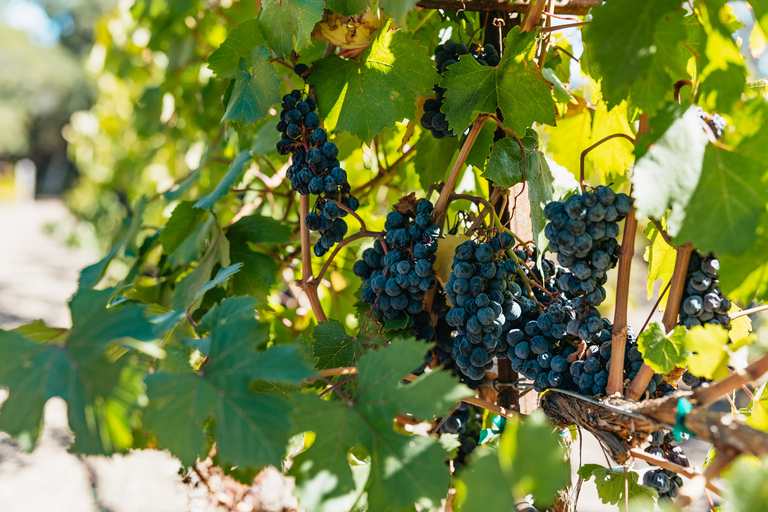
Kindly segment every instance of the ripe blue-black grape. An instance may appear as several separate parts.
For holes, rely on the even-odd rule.
[[[719,325],[727,329],[731,330],[731,321],[728,314],[731,307],[731,301],[723,295],[718,286],[718,272],[720,268],[720,262],[712,255],[706,256],[695,250],[690,257],[686,277],[686,281],[679,310],[678,325],[682,325],[689,329],[698,325],[709,324]],[[687,386],[698,387],[709,379],[697,377],[687,372],[683,376],[683,381]]]
[[[689,467],[690,464],[681,447],[674,444],[674,437],[670,431],[658,430],[651,433],[649,446],[645,448],[645,452],[684,467]],[[660,501],[676,499],[683,481],[677,474],[665,469],[658,468],[647,471],[643,477],[643,484],[656,490],[659,494]],[[656,465],[649,461],[652,467]],[[688,439],[685,435],[683,439]]]
[[[334,142],[328,142],[328,135],[320,126],[320,118],[315,111],[317,103],[310,97],[303,99],[302,91],[294,90],[284,96],[277,130],[282,133],[282,140],[277,143],[277,150],[280,155],[292,154],[292,162],[286,173],[286,177],[290,180],[292,189],[303,195],[315,194],[317,197],[311,212],[304,219],[309,230],[319,232],[320,236],[313,249],[315,256],[322,256],[345,236],[348,230],[346,222],[342,219],[349,213],[338,205],[342,206],[354,212],[359,206],[359,201],[352,195],[346,172],[341,168],[338,159],[338,150]],[[295,69],[300,76],[309,70],[305,65],[298,64]]]
[[[687,271],[685,288],[682,297],[678,324],[689,328],[704,324],[713,324],[722,326],[728,329],[732,328],[728,313],[731,307],[731,301],[724,296],[720,290],[718,284],[717,273],[720,267],[719,261],[711,255],[705,256],[695,250],[691,255]]]
[[[453,461],[453,466],[455,472],[466,465],[468,457],[478,445],[480,438],[480,433],[482,428],[483,410],[474,406],[461,402],[455,411],[452,412],[450,416],[444,419],[438,431],[441,434],[457,434],[460,445]]]

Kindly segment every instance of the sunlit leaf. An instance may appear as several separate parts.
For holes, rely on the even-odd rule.
[[[499,108],[504,119],[505,126],[521,136],[534,122],[550,124],[555,124],[555,107],[549,84],[533,63],[526,59],[535,41],[535,32],[521,34],[519,28],[514,27],[504,41],[504,55],[498,67],[483,66],[474,59],[464,59],[450,66],[444,73],[444,78],[439,82],[447,91],[441,111],[445,113],[451,129],[455,132],[463,132],[480,113],[494,114]]]
[[[645,363],[658,373],[667,374],[677,366],[683,366],[689,354],[686,348],[686,333],[684,327],[678,326],[671,335],[667,338],[663,325],[655,321],[644,331],[638,336],[638,348],[642,354]]]
[[[392,127],[404,118],[412,118],[416,111],[416,99],[426,94],[439,79],[426,47],[421,46],[409,35],[401,31],[393,31],[391,20],[383,27],[374,41],[357,60],[346,60],[334,55],[316,62],[308,80],[316,88],[319,110],[327,128],[340,131],[346,131],[368,143],[386,127]]]

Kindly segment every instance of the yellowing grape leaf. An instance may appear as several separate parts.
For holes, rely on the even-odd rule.
[[[754,428],[768,433],[768,395],[766,392],[768,384],[764,383],[754,392],[754,399],[750,402],[746,408],[739,409],[739,413],[746,417],[746,424]]]
[[[729,359],[728,352],[726,348],[728,341],[728,331],[721,326],[708,324],[700,326],[695,326],[690,330],[685,338],[685,345],[690,352],[687,363],[690,372],[696,376],[712,379],[727,374],[726,365]]]
[[[592,125],[592,115],[589,109],[583,109],[580,113],[559,119],[556,126],[545,127],[550,136],[545,151],[550,154],[555,162],[564,167],[573,174],[577,180],[580,175],[580,155],[582,151],[591,145]],[[588,158],[585,167],[585,176],[589,179],[594,166]]]
[[[670,281],[674,271],[674,267],[676,259],[676,250],[665,241],[663,237],[653,223],[649,223],[644,231],[647,238],[651,241],[651,245],[647,246],[645,250],[644,257],[649,266],[647,285],[647,296],[648,300],[652,300],[654,286],[657,281],[660,281],[659,290],[660,294]],[[666,293],[659,303],[659,311],[664,311],[667,303],[668,295]]]
[[[448,234],[443,238],[438,239],[438,247],[436,253],[436,259],[433,267],[436,277],[443,287],[448,282],[452,268],[453,260],[456,248],[462,243],[470,239],[470,238],[463,234],[453,235]]]
[[[632,142],[623,138],[615,138],[604,143],[591,151],[588,155],[596,170],[600,171],[604,183],[613,182],[616,178],[624,175],[634,161],[633,151],[634,147]],[[605,101],[599,101],[593,116],[591,145],[612,134],[621,133],[634,137],[634,133],[627,118],[627,102],[623,101],[609,109]]]
[[[731,323],[731,329],[729,332],[729,337],[732,342],[735,343],[742,341],[749,337],[752,330],[752,323],[748,315],[744,315],[732,320]],[[743,311],[734,302],[732,305],[728,313],[731,314]]]

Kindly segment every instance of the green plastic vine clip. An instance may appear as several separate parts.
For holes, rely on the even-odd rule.
[[[672,431],[677,442],[681,441],[683,437],[683,434],[693,435],[685,425],[685,416],[693,410],[693,406],[690,401],[683,397],[678,400],[677,405],[676,423]]]

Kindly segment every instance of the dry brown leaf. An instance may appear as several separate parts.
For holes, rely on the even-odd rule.
[[[311,37],[316,40],[331,43],[340,49],[340,55],[350,59],[356,57],[364,52],[374,39],[376,34],[385,20],[372,13],[370,8],[365,14],[346,17],[339,14],[324,14],[322,20],[316,24],[312,32]]]

